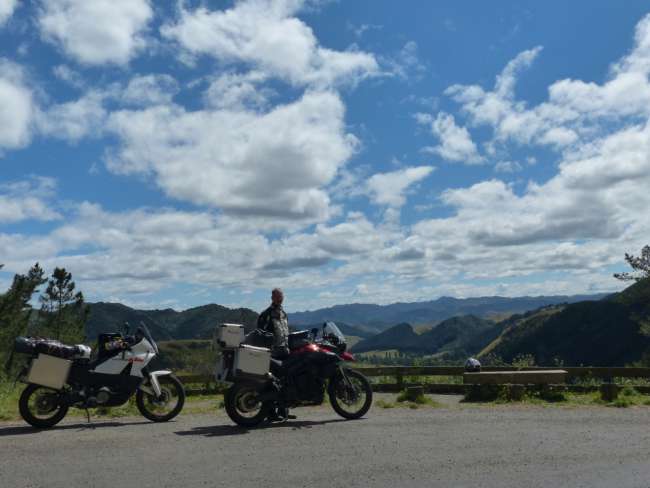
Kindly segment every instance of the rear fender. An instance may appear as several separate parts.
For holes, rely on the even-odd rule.
[[[149,372],[147,378],[139,387],[140,390],[151,395],[155,396],[156,398],[160,397],[161,393],[162,393],[158,378],[162,376],[171,375],[173,371],[167,370],[158,370],[160,371]]]

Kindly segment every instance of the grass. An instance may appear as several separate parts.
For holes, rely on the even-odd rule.
[[[6,382],[0,382],[0,421],[12,420],[18,417],[18,402],[22,389],[18,385],[14,389],[12,383]]]
[[[375,403],[375,407],[376,406],[383,409],[391,409],[396,407],[395,403],[384,401],[386,400],[379,400]]]
[[[18,401],[24,387],[23,383],[17,383],[14,388],[12,382],[0,382],[0,421],[8,421],[21,420],[18,408]],[[194,414],[211,413],[224,409],[223,399],[223,395],[198,395],[186,397],[186,401],[182,413]],[[116,418],[141,415],[137,408],[135,401],[135,394],[127,403],[118,407],[101,407],[89,409],[91,418]],[[67,415],[71,417],[86,417],[85,410],[74,408],[70,408]]]
[[[522,397],[515,399],[505,386],[496,386],[492,388],[483,388],[471,390],[462,403],[473,403],[490,405],[511,404],[546,406],[555,405],[572,408],[600,406],[617,408],[644,407],[650,406],[650,396],[642,394],[629,385],[622,388],[617,399],[609,402],[602,400],[600,392],[582,393],[576,393],[548,390],[526,390]]]
[[[419,395],[412,399],[409,398],[405,389],[396,397],[396,402],[404,404],[412,409],[416,409],[421,406],[425,406],[438,407],[442,405],[428,396],[423,394]]]

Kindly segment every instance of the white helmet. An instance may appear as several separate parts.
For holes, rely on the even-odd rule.
[[[477,359],[470,357],[465,363],[465,371],[468,372],[480,372],[481,368],[481,364],[480,363]]]

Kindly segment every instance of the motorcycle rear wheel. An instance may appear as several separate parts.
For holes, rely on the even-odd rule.
[[[255,427],[265,420],[269,412],[269,408],[267,404],[259,400],[259,391],[255,386],[247,384],[236,384],[227,389],[224,399],[225,409],[230,419],[238,425],[244,427]]]
[[[154,422],[165,422],[170,420],[177,416],[183,408],[186,394],[182,383],[175,375],[165,375],[158,378],[162,394],[160,400],[142,390],[136,391],[136,405],[141,414],[146,418]]]
[[[372,402],[372,389],[370,383],[364,375],[356,371],[346,369],[345,374],[351,383],[349,385],[345,380],[340,372],[335,377],[330,380],[328,387],[328,394],[331,406],[337,414],[346,419],[352,420],[360,418],[367,413],[371,406]]]
[[[19,410],[22,417],[25,421],[34,427],[39,428],[51,428],[63,419],[67,413],[69,407],[61,401],[58,391],[44,386],[33,384],[29,384],[23,391],[19,400]]]

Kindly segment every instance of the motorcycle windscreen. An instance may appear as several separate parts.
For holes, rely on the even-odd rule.
[[[331,342],[335,345],[346,345],[346,340],[344,334],[340,330],[337,325],[333,322],[326,322],[323,327],[323,338]]]

